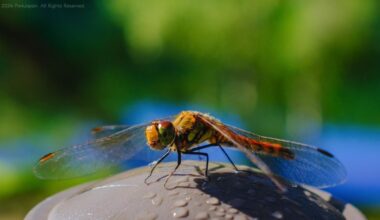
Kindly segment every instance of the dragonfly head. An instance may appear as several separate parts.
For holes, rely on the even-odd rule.
[[[155,150],[161,150],[170,145],[174,142],[175,137],[176,133],[174,125],[169,121],[154,121],[148,126],[147,127],[145,131],[147,142],[150,148],[154,149]]]

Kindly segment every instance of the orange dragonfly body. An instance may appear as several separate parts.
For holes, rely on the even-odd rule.
[[[330,153],[322,149],[299,143],[261,136],[223,123],[207,114],[193,111],[182,111],[181,113],[168,119],[155,120],[146,124],[131,126],[108,126],[96,128],[93,131],[98,138],[94,141],[86,144],[71,146],[43,156],[36,165],[34,170],[37,176],[43,178],[63,178],[79,176],[91,173],[108,166],[118,164],[131,158],[147,146],[154,150],[166,150],[166,152],[155,164],[147,178],[151,175],[155,167],[172,152],[176,152],[178,156],[177,166],[169,176],[173,174],[181,163],[181,154],[188,154],[206,156],[206,166],[205,173],[207,177],[209,155],[199,150],[210,147],[219,147],[233,165],[237,169],[223,147],[227,147],[240,150],[280,188],[284,188],[278,177],[294,183],[300,183],[320,187],[326,187],[338,184],[345,180],[346,172],[342,164]]]

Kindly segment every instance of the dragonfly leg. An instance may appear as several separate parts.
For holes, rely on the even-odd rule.
[[[207,148],[211,147],[218,146],[218,144],[207,144],[207,145],[195,147],[195,148],[190,149],[191,152],[196,151]]]
[[[236,167],[236,166],[232,160],[227,153],[219,143],[218,146],[227,158],[237,172],[241,171]]]
[[[183,152],[183,154],[197,155],[201,156],[205,156],[206,158],[206,166],[205,173],[205,177],[208,178],[208,169],[209,159],[209,155],[207,153],[199,152],[194,152],[192,149],[191,151]]]
[[[165,188],[170,190],[171,189],[173,188],[168,188],[166,185],[171,176],[173,175],[180,165],[181,163],[181,152],[177,150],[177,154],[178,156],[177,160],[177,164],[173,171],[169,174],[165,181],[164,186]]]
[[[207,148],[212,147],[218,146],[220,149],[224,154],[227,158],[234,168],[235,170],[239,172],[240,171],[236,166],[232,160],[227,153],[220,144],[207,144],[207,145],[196,147],[190,150],[193,151],[191,152]]]
[[[170,154],[171,150],[169,149],[155,164],[150,171],[149,175],[145,178],[144,183],[148,185],[150,184],[147,181],[152,175],[153,172],[158,165],[160,163]]]

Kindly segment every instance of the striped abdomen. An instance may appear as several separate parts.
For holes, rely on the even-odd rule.
[[[295,157],[294,153],[290,150],[280,145],[282,144],[277,143],[273,143],[265,141],[260,141],[238,134],[236,134],[231,131],[225,127],[224,128],[225,132],[229,134],[233,139],[247,149],[254,152],[266,154],[274,156],[281,157],[285,159],[294,159]],[[219,143],[228,145],[233,146],[234,144],[229,141],[229,139],[224,136],[217,133],[216,132],[210,140],[211,143]]]
[[[292,151],[286,148],[285,148],[278,143],[274,143],[263,141],[259,141],[243,136],[239,135],[238,139],[240,139],[244,146],[250,150],[255,152],[267,154],[269,155],[281,157],[287,159],[294,159],[295,155]]]

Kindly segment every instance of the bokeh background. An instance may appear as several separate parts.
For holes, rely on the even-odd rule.
[[[380,148],[380,27],[379,0],[298,1],[294,0],[223,1],[85,0],[11,0],[1,0],[0,21],[0,219],[20,219],[36,204],[47,196],[85,180],[43,181],[33,177],[32,166],[41,155],[64,146],[89,140],[90,127],[103,124],[133,124],[176,113],[184,108],[211,113],[226,122],[268,136],[295,140],[322,147],[334,153],[348,169],[348,181],[343,185],[328,189],[336,196],[361,208],[369,219],[380,219]],[[79,8],[69,9],[62,3],[79,5]],[[244,164],[245,159],[237,155],[234,159]]]

